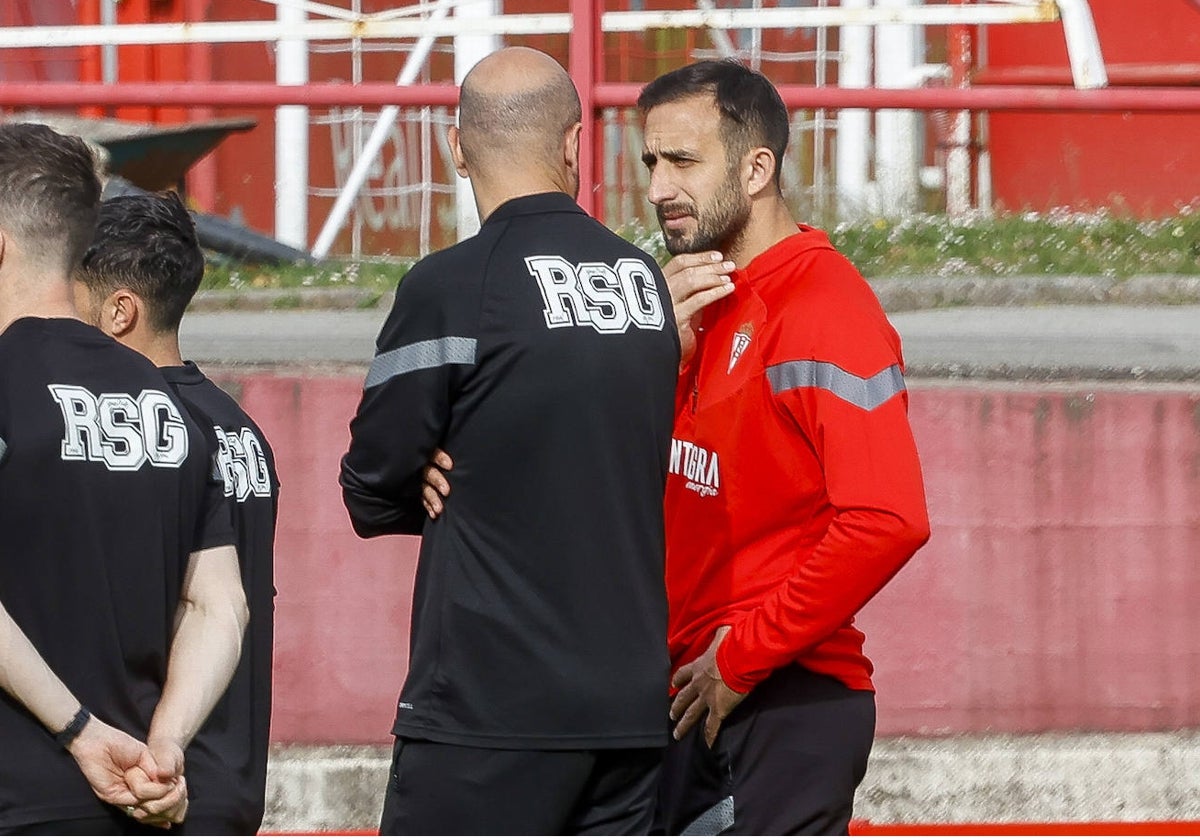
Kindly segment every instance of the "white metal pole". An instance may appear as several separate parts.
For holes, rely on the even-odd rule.
[[[713,27],[708,30],[719,53],[725,58],[734,57],[738,51],[734,46],[728,32],[723,29]],[[706,12],[714,12],[716,8],[712,0],[696,0],[695,6],[699,9]]]
[[[989,132],[990,126],[990,114],[983,112],[978,119],[977,137],[980,149],[975,174],[977,208],[990,215],[993,210],[993,198]],[[979,30],[976,42],[977,60],[979,66],[988,66],[988,34],[986,28]]]
[[[56,47],[136,44],[195,43],[252,43],[299,37],[310,41],[390,38],[449,37],[464,33],[497,32],[508,34],[561,34],[571,32],[571,18],[567,12],[510,14],[502,20],[434,23],[432,19],[388,19],[371,14],[358,21],[334,20],[310,20],[298,26],[284,27],[277,21],[208,21],[166,24],[124,24],[116,28],[94,25],[0,27],[0,48],[43,47],[50,42]],[[608,11],[602,14],[603,32],[638,32],[653,28],[710,28],[714,29],[819,27],[852,24],[905,24],[923,26],[960,24],[975,25],[1057,22],[1059,9],[1048,1],[1029,5],[952,5],[906,6],[900,9],[870,9],[847,16],[840,7],[797,7],[700,10]]]
[[[118,54],[116,45],[106,44],[101,47],[102,63],[102,81],[106,84],[116,84],[119,79],[119,73]],[[116,6],[117,0],[102,0],[100,10],[100,21],[102,25],[113,26],[117,24],[117,13]]]
[[[284,106],[276,109],[275,132],[275,238],[284,243],[303,250],[308,246],[308,146],[309,132],[308,109],[302,106]],[[279,39],[277,47],[276,68],[277,83],[281,85],[302,85],[308,83],[308,43],[300,38]],[[277,21],[282,25],[302,24],[307,19],[304,7],[298,4],[280,4],[277,8]]]
[[[891,6],[879,3],[872,9],[847,14],[840,6],[784,6],[768,8],[722,8],[711,11],[697,10],[606,11],[601,17],[604,32],[636,32],[655,27],[674,28],[784,28],[838,26],[849,24],[909,24],[926,26],[965,23],[977,25],[1013,23],[1044,23],[1058,20],[1058,11],[1051,3],[1040,0],[1021,0],[1021,5],[968,5],[941,3],[926,5],[913,3]]]
[[[756,27],[751,30],[750,67],[756,71],[761,71],[762,46],[762,28]],[[752,0],[752,9],[759,11],[762,9],[762,0]]]
[[[493,33],[460,35],[454,38],[454,73],[455,83],[460,85],[466,75],[480,60],[500,47],[500,37]],[[460,241],[478,232],[480,224],[477,208],[469,179],[456,177],[457,236]],[[469,0],[459,4],[454,11],[457,19],[495,17],[501,13],[499,0]]]
[[[1107,74],[1093,17],[1087,0],[1055,0],[1061,18],[1075,87],[1082,89],[1104,88],[1108,85]]]
[[[946,208],[950,218],[960,218],[971,209],[970,151],[971,131],[971,115],[965,111],[955,111],[950,118],[949,143],[945,167],[946,175]]]
[[[844,109],[838,114],[835,153],[835,175],[837,182],[839,218],[845,219],[866,214],[869,204],[868,197],[869,155],[871,140],[871,113],[864,109]],[[870,86],[872,63],[872,33],[870,27],[861,25],[848,25],[840,28],[838,86],[844,88],[862,89]],[[869,7],[870,0],[842,0],[842,8],[860,9]]]
[[[378,119],[331,211],[315,243],[311,253],[318,260],[327,256],[335,238],[344,224],[376,158],[382,149],[401,110],[398,106],[389,106],[382,109]],[[415,45],[397,79],[397,86],[406,86],[412,84],[423,66],[437,36],[435,32],[431,31],[422,36]],[[447,16],[451,8],[451,0],[440,0],[427,20],[431,23],[439,21]]]
[[[878,111],[875,150],[880,209],[885,215],[898,216],[914,210],[918,196],[920,145],[918,135],[918,120],[916,112],[886,109]],[[880,88],[905,88],[913,86],[918,77],[915,71],[918,63],[917,36],[921,30],[910,24],[885,24],[876,29],[876,86]],[[915,0],[877,0],[876,8],[891,10],[917,5]]]
[[[971,208],[971,135],[972,115],[967,111],[960,110],[950,114],[949,143],[945,164],[946,210],[952,219],[964,216]],[[950,27],[949,77],[953,85],[964,88],[969,86],[969,74],[973,61],[974,40],[966,27]]]

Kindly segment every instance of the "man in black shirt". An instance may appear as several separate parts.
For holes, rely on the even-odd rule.
[[[205,265],[191,218],[178,197],[171,195],[128,195],[102,202],[95,236],[76,275],[76,302],[85,319],[156,364],[194,421],[215,434],[214,469],[232,506],[242,585],[250,604],[250,621],[239,664],[227,692],[186,751],[186,769],[191,803],[183,832],[190,835],[256,834],[263,818],[269,738],[273,628],[273,553],[278,490],[273,454],[263,432],[229,395],[212,383],[195,364],[182,360],[178,338],[179,323],[202,279]]]
[[[0,787],[0,832],[116,834],[146,830],[131,817],[164,827],[185,817],[187,803],[180,742],[206,715],[233,671],[245,607],[227,594],[240,586],[228,508],[210,474],[203,434],[175,402],[165,381],[150,362],[77,319],[69,279],[92,235],[100,191],[91,154],[79,138],[65,138],[42,126],[0,125],[0,534]]]
[[[667,289],[655,261],[590,218],[576,205],[581,110],[571,79],[551,57],[532,50],[510,47],[484,59],[463,79],[457,127],[449,136],[459,173],[470,178],[483,225],[478,235],[419,262],[403,280],[377,344],[340,476],[346,505],[359,535],[423,534],[412,623],[411,659],[393,730],[397,738],[381,833],[643,833],[649,828],[665,733],[663,697],[668,684],[662,507],[679,351]],[[428,522],[422,504],[422,469],[439,446],[454,455],[454,491],[437,521]]]

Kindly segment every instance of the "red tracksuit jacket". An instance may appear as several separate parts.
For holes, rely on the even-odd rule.
[[[667,577],[670,613],[669,643],[674,669],[706,651],[719,625],[733,628],[718,652],[717,665],[730,689],[746,692],[778,668],[794,661],[856,689],[872,689],[870,661],[862,653],[863,634],[854,627],[853,616],[928,539],[928,521],[918,456],[908,421],[900,341],[869,286],[822,232],[802,225],[799,232],[771,248],[734,275],[735,293],[706,310],[696,353],[680,377],[666,497]]]

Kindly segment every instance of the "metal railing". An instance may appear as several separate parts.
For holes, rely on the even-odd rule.
[[[345,222],[401,106],[454,106],[458,90],[451,84],[414,84],[430,46],[436,38],[478,35],[570,34],[570,71],[579,89],[585,112],[597,117],[601,108],[633,106],[638,86],[605,82],[596,70],[605,32],[640,32],[652,28],[706,28],[715,32],[738,28],[917,26],[1061,22],[1076,90],[1011,87],[1001,90],[848,88],[780,86],[790,108],[819,109],[992,110],[1193,111],[1195,90],[1103,90],[1108,79],[1087,0],[986,0],[982,2],[913,5],[914,0],[877,0],[877,5],[721,9],[704,0],[692,11],[604,11],[601,0],[569,0],[567,13],[482,16],[458,14],[467,0],[435,0],[375,13],[360,13],[311,0],[260,0],[279,8],[278,20],[0,28],[0,49],[50,45],[88,47],[121,45],[276,42],[280,45],[277,84],[199,82],[182,84],[17,84],[0,86],[0,105],[53,107],[99,105],[276,106],[279,124],[291,126],[277,143],[276,236],[292,244],[305,245],[307,218],[302,218],[307,194],[307,146],[295,140],[307,122],[305,107],[367,105],[384,107],[314,244],[314,255],[325,256]],[[413,38],[418,41],[396,84],[307,84],[307,66],[299,67],[308,41]],[[603,165],[593,119],[586,120],[581,150],[581,182],[593,185]],[[579,202],[591,212],[597,209],[594,190],[583,189]]]

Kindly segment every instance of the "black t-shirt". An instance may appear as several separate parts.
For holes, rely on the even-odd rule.
[[[190,552],[233,543],[229,506],[211,475],[208,440],[176,402],[163,377],[149,361],[80,321],[24,317],[0,334],[0,529],[0,600],[52,669],[96,716],[136,737],[144,739],[165,680],[173,623]],[[95,797],[73,759],[20,703],[0,691],[0,829],[48,820],[102,816],[107,808]]]
[[[590,218],[564,193],[548,193],[511,200],[493,212],[476,236],[419,262],[405,278],[379,337],[341,472],[345,502],[359,534],[423,533],[413,610],[410,665],[393,732],[398,735],[472,746],[579,749],[649,747],[665,744],[668,685],[664,559],[663,500],[679,353],[670,297],[659,268],[650,257]],[[421,505],[421,469],[439,445],[455,460],[445,512],[430,524]]]
[[[234,399],[209,380],[193,362],[160,370],[196,423],[213,432],[218,446],[213,454],[215,469],[230,502],[243,585],[251,613],[239,663],[228,689],[187,751],[186,764],[191,816],[217,817],[240,826],[239,833],[256,834],[263,818],[269,738],[274,599],[273,554],[279,484],[273,454],[264,434]]]

